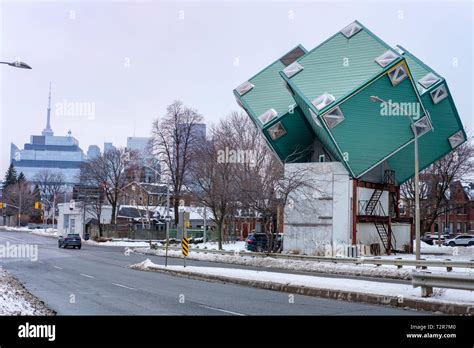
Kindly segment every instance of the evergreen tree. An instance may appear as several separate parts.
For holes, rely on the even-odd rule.
[[[4,183],[3,187],[4,191],[9,185],[12,185],[16,183],[17,181],[17,173],[13,163],[11,163],[5,175]]]
[[[23,173],[24,172],[20,172],[20,174],[18,176],[16,181],[19,183],[22,183],[26,181],[26,179]]]

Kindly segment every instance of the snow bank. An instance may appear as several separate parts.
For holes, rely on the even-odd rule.
[[[55,313],[50,310],[40,301],[26,290],[21,284],[21,283],[10,275],[4,270],[0,268],[0,315],[51,315]]]
[[[473,292],[469,291],[450,289],[443,289],[443,291],[435,291],[434,296],[426,299],[421,297],[421,292],[419,288],[414,288],[409,284],[388,283],[359,280],[321,277],[305,275],[272,272],[230,268],[183,266],[165,266],[155,264],[148,259],[141,263],[130,266],[135,269],[146,270],[171,270],[177,272],[184,272],[194,274],[214,276],[222,276],[234,279],[253,281],[260,281],[302,287],[310,287],[328,290],[338,290],[355,292],[383,296],[389,296],[409,298],[420,300],[433,301],[452,304],[474,304]]]
[[[92,245],[101,246],[125,247],[129,247],[146,248],[150,246],[149,242],[141,241],[119,240],[115,240],[103,242],[98,242],[91,240],[89,240],[84,242],[84,243]],[[161,247],[161,243],[152,242],[154,243],[152,244],[156,244]]]
[[[59,235],[57,229],[53,229],[49,228],[45,230],[43,229],[41,229],[29,230],[30,233],[36,235],[52,237],[58,237]]]
[[[264,268],[271,268],[298,271],[308,272],[329,273],[343,275],[364,276],[397,279],[411,279],[411,271],[417,269],[412,266],[404,266],[401,270],[392,265],[383,265],[379,266],[373,265],[362,265],[322,262],[311,260],[298,260],[274,258],[270,256],[266,257],[262,257],[252,256],[251,252],[241,253],[237,250],[234,255],[227,255],[194,251],[190,249],[188,258],[194,260],[225,263]],[[165,250],[158,249],[153,251],[148,248],[135,248],[134,252],[150,255],[165,256]],[[173,250],[168,250],[168,256],[178,258],[182,257],[181,251]],[[462,272],[474,274],[474,269],[464,268],[454,268],[452,272]],[[446,268],[434,267],[429,267],[429,271],[442,272],[446,272]],[[414,255],[403,255],[403,258],[414,258]],[[389,258],[400,257],[400,255],[386,256]],[[449,258],[454,259],[454,257]]]
[[[190,250],[188,259],[234,264],[255,267],[302,271],[337,274],[344,275],[356,275],[386,278],[403,279],[411,279],[410,271],[406,268],[402,269],[397,269],[396,267],[363,265],[339,264],[311,261],[280,259],[270,257],[256,257],[249,253],[236,253],[235,255],[209,254],[202,252],[197,252]],[[137,248],[132,251],[150,255],[165,256],[165,250],[154,250]],[[177,258],[181,257],[181,251],[169,250],[168,256]]]

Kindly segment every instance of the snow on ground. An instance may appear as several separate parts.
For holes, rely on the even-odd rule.
[[[52,237],[58,237],[59,235],[57,229],[53,229],[50,228],[46,229],[39,229],[29,230],[30,233],[36,235]]]
[[[246,251],[245,246],[245,241],[235,241],[237,242],[222,243],[222,246],[223,250],[230,251]],[[218,250],[218,243],[216,242],[205,242],[207,243],[190,244],[190,248],[203,249],[214,250]]]
[[[439,255],[448,255],[451,259],[455,260],[465,259],[469,260],[474,259],[474,246],[467,247],[465,246],[460,246],[454,247],[441,245],[430,245],[420,240],[420,251],[422,255],[423,253],[423,258],[427,258],[424,256]],[[414,239],[413,244],[414,251],[416,248],[416,242]]]
[[[27,232],[31,232],[32,230],[27,227],[18,227],[6,226],[2,226],[2,230],[3,229],[7,231],[12,231]]]
[[[148,248],[150,245],[148,241],[144,241],[122,240],[115,240],[103,242],[98,242],[91,240],[89,240],[84,242],[86,244],[102,246],[126,247]],[[161,243],[153,242],[153,244],[158,244],[156,245],[161,246]]]
[[[311,287],[332,290],[339,290],[386,296],[402,296],[406,298],[447,303],[470,304],[474,304],[474,299],[473,292],[469,291],[450,289],[442,289],[445,291],[435,291],[434,296],[426,299],[421,297],[421,290],[418,288],[413,288],[411,284],[388,283],[359,280],[321,277],[305,275],[272,272],[230,268],[183,266],[165,266],[155,264],[148,259],[143,262],[130,267],[143,270],[168,270],[198,274],[216,276],[223,276],[235,279],[241,279],[253,281],[259,281],[304,287]]]
[[[4,270],[0,268],[0,315],[52,315],[55,313],[50,310],[40,301],[26,290],[21,283]]]
[[[190,249],[188,259],[235,264],[256,267],[281,269],[288,270],[325,273],[331,273],[336,274],[401,279],[411,279],[411,272],[416,267],[404,266],[401,270],[391,265],[383,265],[379,266],[373,265],[361,265],[325,262],[286,259],[278,259],[270,256],[264,257],[252,256],[252,253],[241,253],[237,252],[233,255],[227,255],[201,252],[197,252]],[[165,256],[165,250],[160,249],[154,250],[147,248],[137,248],[132,250],[138,253],[161,256]],[[173,250],[168,250],[168,256],[177,258],[181,257],[181,251]],[[474,269],[458,268],[454,268],[452,272],[462,272],[474,274]],[[433,267],[429,267],[429,271],[442,272],[446,272],[446,268]]]
[[[48,228],[44,229],[43,228],[35,229],[31,229],[27,227],[17,227],[5,226],[1,226],[3,230],[15,232],[28,232],[32,234],[43,236],[47,236],[58,237],[58,233],[57,229]]]

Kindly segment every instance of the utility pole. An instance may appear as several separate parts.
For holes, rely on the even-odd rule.
[[[167,265],[168,250],[169,244],[169,227],[170,219],[169,212],[170,204],[170,200],[169,183],[167,183],[167,198],[166,213],[165,217],[166,223],[166,242],[165,261],[165,268]]]
[[[206,243],[207,241],[207,219],[206,221],[207,215],[207,208],[208,207],[204,206],[204,215],[203,226],[204,230],[203,237],[203,242]]]
[[[22,207],[22,198],[21,183],[18,184],[19,190],[19,206],[18,223],[18,227],[22,226],[21,225],[21,221]]]
[[[420,238],[420,213],[419,190],[419,170],[418,147],[418,137],[416,128],[411,117],[409,115],[414,133],[415,161],[415,225],[416,247],[416,260],[420,260],[420,252],[421,248],[420,243],[421,245]]]

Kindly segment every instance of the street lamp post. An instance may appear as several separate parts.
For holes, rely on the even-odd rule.
[[[418,136],[417,131],[412,118],[410,115],[404,114],[410,119],[412,129],[414,133],[414,161],[415,179],[414,177],[415,185],[415,225],[416,247],[416,260],[420,260],[420,213],[419,190],[419,163],[418,140]],[[371,101],[390,105],[390,106],[400,110],[404,113],[404,110],[397,105],[392,104],[382,99],[377,96],[370,96]]]
[[[14,61],[16,62],[0,62],[0,64],[5,64],[13,67],[25,69],[32,69],[29,65],[23,62],[19,61]]]
[[[168,252],[169,242],[169,238],[170,222],[171,218],[169,214],[170,208],[170,199],[169,180],[166,184],[167,190],[167,194],[166,213],[165,217],[166,225],[166,236],[165,257],[165,266],[167,266]],[[155,177],[156,177],[161,174],[155,169],[150,166],[145,165],[145,167],[150,169],[155,172]]]

